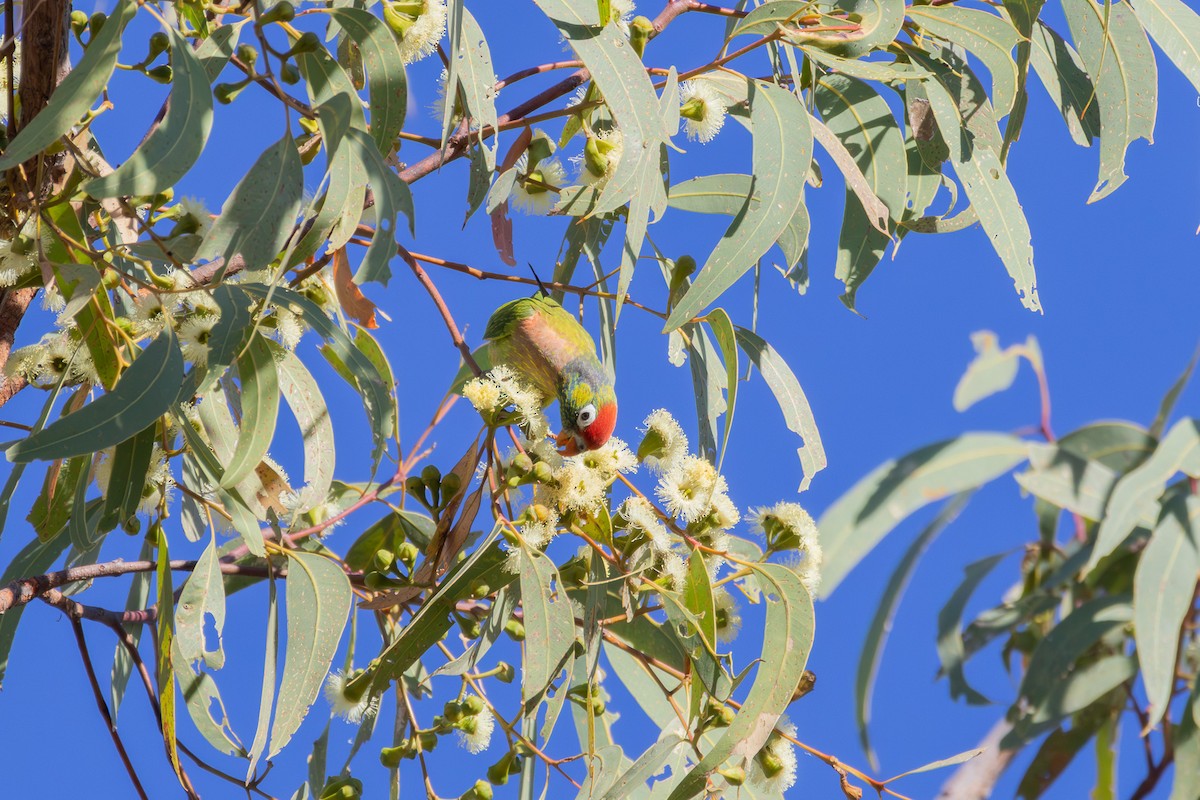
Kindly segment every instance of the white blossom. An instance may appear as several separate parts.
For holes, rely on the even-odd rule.
[[[490,708],[485,706],[478,714],[464,717],[458,724],[458,741],[470,754],[477,754],[486,750],[489,746],[495,723],[494,715]]]
[[[671,549],[671,538],[667,529],[659,519],[651,503],[643,497],[636,495],[625,498],[618,511],[619,515],[625,519],[631,529],[639,531],[644,534],[656,552],[665,553]]]
[[[520,176],[513,187],[510,199],[514,207],[527,214],[535,216],[548,214],[558,202],[558,190],[567,182],[565,169],[557,159],[549,159],[539,162],[535,168],[527,171],[523,155],[516,168]]]
[[[771,794],[783,794],[795,784],[798,765],[794,747],[789,741],[773,733],[764,748],[752,761],[748,779],[752,784]],[[795,737],[796,728],[784,717],[777,723],[776,728],[790,736]]]
[[[668,472],[678,464],[688,453],[688,439],[681,426],[666,409],[658,409],[648,414],[643,423],[643,432],[650,441],[643,440],[643,444],[639,448],[639,455],[648,468],[660,474]],[[642,452],[649,446],[654,452]]]
[[[404,30],[398,42],[402,62],[407,65],[422,59],[435,52],[438,43],[446,31],[447,15],[447,8],[445,0],[420,0],[419,5],[411,0],[407,2],[385,2],[384,7],[385,19],[394,15],[393,31],[399,24]]]
[[[711,142],[723,127],[727,114],[727,106],[725,100],[710,82],[702,79],[695,79],[680,85],[681,114],[688,139],[705,143]]]
[[[358,675],[346,676],[340,669],[329,675],[324,688],[324,694],[334,713],[352,724],[360,724],[363,720],[374,716],[378,709],[378,697],[371,696],[369,691],[365,692],[358,698],[347,697],[346,692],[349,681]]]
[[[719,475],[714,466],[702,457],[689,455],[685,457],[669,472],[661,477],[656,492],[657,497],[665,505],[668,512],[688,523],[704,518],[710,511],[714,497],[725,492],[727,487],[724,477]]]
[[[207,363],[209,348],[208,344],[213,330],[218,321],[218,317],[208,314],[195,314],[185,319],[178,327],[178,336],[181,350],[184,357],[188,360],[198,365],[203,365]]]
[[[780,502],[773,506],[754,510],[755,527],[765,535],[769,541],[781,545],[779,549],[795,550],[797,559],[792,566],[810,593],[815,594],[820,584],[820,572],[823,558],[818,529],[810,514],[799,504],[791,502]]]

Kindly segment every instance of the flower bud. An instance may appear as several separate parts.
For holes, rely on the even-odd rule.
[[[630,30],[629,37],[630,43],[634,51],[641,58],[644,54],[645,48],[648,42],[653,35],[655,30],[652,21],[644,16],[639,15],[630,22]]]
[[[440,486],[441,505],[444,506],[457,495],[461,486],[461,479],[456,473],[451,473],[442,478]]]
[[[780,774],[784,770],[784,765],[781,759],[773,752],[768,748],[764,747],[755,757],[764,774],[768,779],[773,778]]]
[[[742,786],[746,779],[745,771],[741,766],[736,766],[725,769],[721,769],[717,772],[732,786]]]
[[[356,800],[362,796],[363,789],[362,784],[358,779],[346,777],[338,777],[327,783],[319,796],[318,800]]]
[[[172,81],[173,73],[171,66],[164,64],[146,70],[145,74],[150,78],[155,81],[162,84],[167,84]]]
[[[510,764],[514,761],[512,753],[506,753],[499,761],[488,767],[486,774],[488,781],[494,785],[503,785],[507,783],[510,772]]]
[[[236,53],[236,57],[241,61],[248,66],[253,66],[256,62],[258,58],[258,51],[251,45],[247,43],[242,43],[237,48]]]
[[[402,563],[410,570],[414,564],[420,552],[418,548],[411,542],[402,542],[396,549],[396,559]]]
[[[448,701],[444,704],[443,715],[445,719],[452,723],[457,723],[463,718],[464,710],[464,705],[454,701]]]
[[[460,800],[492,800],[493,796],[493,790],[491,784],[481,779],[476,782],[467,792],[460,796]]]
[[[227,105],[232,103],[241,92],[248,84],[248,80],[236,83],[223,83],[217,84],[214,88],[214,95],[219,103]]]
[[[107,20],[106,15],[101,12],[95,12],[89,19],[88,25],[91,35],[93,38],[98,34],[105,24]]]
[[[512,682],[515,678],[515,670],[513,666],[506,662],[498,662],[496,669],[495,677],[502,682],[507,684]]]
[[[434,733],[430,731],[423,731],[417,734],[421,752],[429,752],[434,750],[438,743],[438,736]]]
[[[280,2],[259,17],[259,25],[276,22],[291,22],[295,16],[295,10],[293,4],[287,0],[282,0]]]
[[[159,31],[151,35],[148,44],[148,53],[143,63],[149,63],[154,60],[157,56],[170,49],[170,40],[166,33]]]
[[[287,53],[293,55],[314,52],[321,48],[321,42],[316,33],[309,31],[302,34],[293,44]]]
[[[296,66],[288,61],[283,61],[279,67],[279,77],[285,84],[293,85],[299,82],[301,78],[300,72]]]
[[[373,555],[373,562],[376,568],[380,572],[384,572],[391,569],[395,562],[395,554],[391,551],[387,549],[380,549]]]
[[[514,618],[509,620],[505,623],[504,630],[514,641],[520,642],[525,640],[525,630],[522,622]]]
[[[684,285],[688,277],[695,272],[697,265],[695,259],[689,255],[682,255],[674,263],[674,269],[672,270],[670,282],[670,291],[674,292],[678,288]]]
[[[540,162],[552,156],[555,150],[555,144],[547,134],[538,129],[534,134],[527,148],[528,166],[532,172]]]
[[[88,16],[85,12],[77,9],[71,12],[70,19],[70,25],[71,29],[77,38],[82,36],[83,32],[87,29],[89,21]]]
[[[485,705],[482,699],[476,695],[470,695],[462,702],[462,709],[465,714],[472,716],[477,715],[483,711]]]

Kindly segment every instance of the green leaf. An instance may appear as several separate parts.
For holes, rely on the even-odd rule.
[[[156,526],[156,543],[157,637],[156,660],[159,701],[159,720],[170,763],[176,774],[181,775],[176,736],[176,693],[171,655],[172,651],[174,606],[169,554],[166,534],[162,526]]]
[[[1137,525],[1157,517],[1157,498],[1163,493],[1167,480],[1180,470],[1194,477],[1200,477],[1200,420],[1185,419],[1175,424],[1163,439],[1153,454],[1144,462],[1121,478],[1109,499],[1106,515],[1100,524],[1095,546],[1086,568],[1089,572],[1106,556],[1120,546]]]
[[[1081,669],[1080,660],[1106,635],[1125,626],[1135,618],[1128,594],[1100,596],[1072,610],[1055,625],[1033,652],[1020,687],[1019,695],[1034,710],[1044,707],[1071,672]]]
[[[913,5],[908,8],[908,16],[927,32],[964,48],[979,58],[987,68],[993,79],[992,103],[1002,117],[1012,110],[1017,95],[1018,69],[1011,51],[1022,38],[1011,22],[987,11],[951,5]]]
[[[267,614],[267,624],[265,636],[265,651],[257,728],[250,752],[246,778],[247,784],[254,778],[256,766],[268,743],[272,709],[275,700],[278,653],[278,616],[276,582],[273,576],[268,581],[269,592]]]
[[[815,475],[827,465],[826,456],[811,408],[800,384],[782,356],[764,340],[752,331],[738,327],[736,333],[738,343],[749,359],[757,368],[775,397],[788,428],[801,437],[804,443],[797,451],[804,474],[797,491],[805,491]]]
[[[237,292],[226,284],[222,284],[213,291],[213,299],[216,303],[220,312],[218,320],[211,332],[208,342],[209,351],[206,363],[207,374],[212,378],[220,377],[225,371],[238,357],[255,331],[254,320],[250,312],[248,300],[244,294]]]
[[[1063,0],[1063,9],[1083,63],[1095,83],[1095,92],[1089,101],[1098,104],[1101,128],[1099,181],[1088,199],[1089,203],[1099,200],[1116,190],[1126,179],[1124,165],[1126,149],[1139,138],[1152,143],[1157,103],[1157,70],[1148,39],[1127,3],[1107,3],[1102,7],[1092,0]]]
[[[661,772],[665,761],[685,740],[677,734],[664,734],[649,748],[623,773],[610,785],[600,800],[624,800],[633,796],[634,791],[644,788],[646,782]]]
[[[1102,520],[1106,503],[1118,478],[1118,474],[1098,461],[1081,458],[1063,447],[1047,446],[1032,447],[1030,451],[1030,469],[1015,476],[1018,484],[1031,494],[1056,506],[1091,520]]]
[[[854,19],[860,27],[855,31],[807,31],[802,28],[785,32],[785,41],[802,46],[808,45],[847,59],[857,58],[871,51],[884,49],[897,38],[904,20],[905,6],[902,0],[838,0],[830,5],[833,13],[840,11],[846,13],[837,16],[823,15],[823,21],[826,25],[835,26],[844,25],[847,19]]]
[[[210,745],[219,752],[244,758],[248,755],[233,729],[229,715],[213,675],[202,670],[198,670],[183,657],[176,640],[173,644],[172,657],[175,678],[189,714],[196,728]]]
[[[498,544],[501,529],[498,524],[476,547],[467,557],[453,566],[412,616],[408,623],[378,657],[379,665],[374,683],[375,689],[382,690],[391,681],[399,679],[435,642],[440,640],[451,627],[450,616],[457,601],[465,597],[477,580],[496,590],[503,588],[516,579],[515,575],[505,569],[507,554]]]
[[[1022,353],[1021,347],[1016,345],[1000,350],[996,334],[986,330],[973,333],[970,338],[977,354],[956,386],[953,399],[954,409],[960,412],[965,411],[979,401],[994,394],[1007,390],[1016,378]]]
[[[303,186],[302,165],[292,136],[286,135],[261,154],[232,192],[202,243],[195,257],[200,261],[219,258],[228,259],[238,253],[244,258],[246,271],[264,269],[275,259],[289,237],[300,209]]]
[[[1173,728],[1173,742],[1175,757],[1175,765],[1173,783],[1169,800],[1190,800],[1200,794],[1200,728],[1197,724],[1197,713],[1200,709],[1200,703],[1197,698],[1198,689],[1194,689],[1185,709],[1181,723]]]
[[[1200,563],[1195,536],[1200,518],[1200,497],[1181,491],[1163,505],[1162,513],[1137,563],[1133,589],[1134,626],[1138,657],[1148,702],[1148,718],[1143,727],[1147,732],[1164,717],[1171,700],[1179,657],[1180,629],[1192,605]]]
[[[364,133],[352,128],[346,132],[347,144],[355,148],[375,198],[376,223],[371,242],[361,263],[354,276],[355,283],[359,284],[374,281],[386,286],[391,276],[389,262],[396,254],[395,226],[400,214],[404,214],[409,222],[410,233],[415,231],[415,222],[413,201],[410,189],[387,164]]]
[[[689,369],[691,374],[697,414],[698,438],[697,446],[700,454],[711,462],[717,461],[717,419],[727,408],[723,395],[725,384],[725,372],[718,367],[719,360],[715,346],[705,330],[697,324],[691,323],[684,326],[683,332],[688,337],[687,346]]]
[[[372,473],[377,468],[385,452],[391,429],[391,395],[384,378],[375,365],[354,343],[343,329],[334,324],[320,307],[303,295],[293,290],[256,284],[246,284],[238,287],[253,297],[264,298],[271,297],[275,303],[298,315],[320,336],[328,341],[332,350],[349,369],[355,380],[355,387],[362,397],[373,432]]]
[[[1072,139],[1081,146],[1090,147],[1092,140],[1101,136],[1099,107],[1094,100],[1094,88],[1083,62],[1076,50],[1056,32],[1039,20],[1031,33],[1031,64],[1055,106],[1059,108]]]
[[[9,447],[6,456],[10,462],[25,463],[38,459],[47,460],[89,454],[120,443],[142,430],[150,423],[167,412],[175,399],[183,378],[183,360],[176,337],[168,330],[155,339],[134,361],[122,375],[116,386],[89,404]]]
[[[987,748],[978,748],[954,755],[947,758],[937,760],[888,778],[884,783],[891,783],[901,778],[961,764],[973,759],[985,752]]]
[[[1122,421],[1091,423],[1061,437],[1057,445],[1082,458],[1092,459],[1115,471],[1125,472],[1141,464],[1154,452],[1158,444],[1156,435],[1149,433],[1142,426]]]
[[[46,541],[61,533],[70,518],[74,503],[74,497],[79,480],[89,480],[83,473],[91,467],[91,457],[81,456],[66,460],[52,463],[47,471],[41,492],[35,501],[27,517],[39,539]]]
[[[202,659],[210,669],[219,669],[223,666],[225,657],[222,645],[223,626],[225,619],[225,593],[214,534],[183,587],[176,612],[175,641],[186,664]],[[205,628],[211,616],[215,637],[216,648],[210,651],[206,643]]]
[[[939,55],[950,62],[926,57],[914,48],[905,47],[905,51],[937,76],[924,85],[935,119],[950,152],[951,160],[984,230],[1015,284],[1023,305],[1031,311],[1041,311],[1033,263],[1033,252],[1028,224],[1016,194],[1000,159],[1001,144],[989,103],[977,80],[963,80],[962,75],[970,73],[968,67],[947,50]]]
[[[271,350],[276,359],[275,365],[278,373],[279,388],[300,428],[304,452],[304,487],[300,492],[296,511],[303,513],[324,502],[332,485],[336,455],[333,427],[330,414],[317,382],[300,359],[292,352],[271,342]]]
[[[551,19],[588,70],[593,81],[603,95],[606,105],[622,135],[623,156],[601,192],[594,213],[613,211],[635,197],[645,185],[647,171],[658,172],[659,144],[666,136],[657,96],[641,60],[629,45],[627,37],[610,21],[598,30],[594,4],[575,0],[535,0],[536,4]]]
[[[736,336],[733,324],[724,309],[718,308],[709,314],[707,320],[722,354],[726,372],[726,387],[727,393],[724,430],[720,455],[716,465],[719,472],[729,444],[729,440],[736,404],[739,369],[739,363]]]
[[[806,0],[775,0],[770,2],[764,2],[740,19],[734,19],[734,26],[726,38],[730,40],[741,35],[749,35],[766,36],[775,33],[780,25],[787,25],[803,14],[810,13],[814,5]]]
[[[831,131],[853,157],[855,167],[864,177],[869,194],[855,190],[857,179],[850,177],[855,173],[839,162],[847,181],[846,201],[834,274],[846,287],[841,301],[854,310],[856,292],[882,258],[892,240],[891,235],[904,213],[906,198],[907,161],[903,133],[887,102],[867,83],[842,75],[829,75],[821,79],[813,95],[818,109]],[[863,195],[876,199],[876,205],[864,204]]]
[[[272,746],[269,758],[280,752],[298,729],[327,675],[347,620],[352,600],[352,589],[344,571],[336,562],[321,555],[292,551],[289,555],[286,597],[287,615],[287,640],[285,665],[279,693],[280,698],[270,736]]]
[[[358,46],[367,72],[371,117],[371,134],[380,153],[387,154],[395,147],[397,136],[403,127],[408,101],[406,76],[400,50],[395,37],[382,19],[366,11],[356,8],[336,7],[329,10],[330,16]]]
[[[1023,800],[1037,800],[1054,782],[1071,763],[1080,750],[1097,734],[1098,726],[1092,723],[1091,718],[1086,716],[1072,722],[1072,727],[1066,731],[1061,728],[1055,729],[1042,743],[1018,785],[1017,796]]]
[[[1195,10],[1179,0],[1138,0],[1130,3],[1138,20],[1163,51],[1200,93],[1200,17]]]
[[[988,699],[970,686],[964,674],[965,652],[962,631],[962,620],[966,605],[974,592],[995,566],[1008,557],[1009,553],[1001,553],[977,561],[965,567],[965,577],[940,611],[938,617],[937,648],[942,668],[942,673],[948,676],[950,683],[950,692],[953,700],[965,695],[967,703],[974,705],[985,705],[991,703]]]
[[[112,455],[111,471],[102,514],[102,527],[110,529],[134,516],[142,499],[157,436],[157,425],[153,423],[118,446]]]
[[[213,112],[209,79],[204,66],[185,38],[173,29],[167,28],[171,41],[171,62],[174,78],[165,116],[124,164],[109,175],[89,181],[81,188],[93,197],[149,196],[175,186],[198,160],[205,146],[211,129]]]
[[[812,153],[812,135],[808,114],[796,97],[780,87],[757,83],[751,93],[751,116],[754,132],[753,160],[754,192],[762,199],[758,208],[746,208],[733,221],[712,252],[690,288],[670,313],[664,332],[677,329],[719,297],[773,245],[785,231],[802,200],[802,189]]]
[[[84,51],[81,59],[54,90],[45,108],[19,132],[0,157],[0,171],[7,171],[43,151],[61,136],[67,133],[89,109],[106,85],[116,65],[122,42],[121,34],[137,12],[138,4],[130,0],[119,0],[106,22]]]
[[[1005,749],[1019,748],[1043,732],[1056,726],[1061,720],[1090,707],[1135,677],[1137,672],[1136,660],[1132,656],[1120,655],[1108,655],[1088,664],[1073,672],[1065,679],[1054,686],[1049,699],[1031,714],[1018,720],[1012,731],[1001,740],[1000,746]]]
[[[1197,348],[1184,371],[1164,396],[1157,414],[1149,430],[1149,436],[1156,438],[1160,437],[1167,423],[1180,395],[1189,382],[1197,364],[1200,359],[1200,348]]]
[[[460,5],[462,13],[457,49],[451,54],[446,93],[447,98],[455,96],[451,86],[451,81],[461,88],[466,107],[474,122],[472,127],[480,130],[487,128],[494,130],[498,127],[495,103],[496,93],[496,78],[488,45],[482,29],[468,9]],[[489,148],[480,136],[479,149],[488,173],[495,170],[496,144]],[[447,117],[453,112],[453,103],[447,101],[445,110]],[[443,122],[444,129],[449,127],[446,118]]]
[[[981,486],[1007,472],[1028,457],[1028,444],[1021,439],[1004,434],[971,433],[920,448],[897,461],[887,461],[862,479],[831,506],[818,521],[824,555],[821,597],[828,597],[852,568],[893,528],[915,511],[941,498]]]
[[[780,716],[790,701],[801,680],[811,650],[814,633],[814,618],[812,600],[797,575],[782,565],[768,564],[754,567],[765,591],[776,596],[775,601],[766,603],[766,619],[761,656],[754,681],[741,708],[729,726],[722,731],[720,737],[675,787],[668,800],[683,800],[697,796],[704,790],[709,774],[730,758],[750,760],[765,745]]]
[[[120,707],[130,678],[134,669],[133,661],[123,642],[118,642],[115,649],[110,681],[109,705],[115,722]],[[125,606],[126,611],[141,610],[149,605],[150,587],[155,577],[153,573],[147,571],[133,574]],[[124,626],[124,630],[130,635],[135,648],[139,645],[143,632],[147,626],[140,624],[129,624]],[[138,560],[148,561],[153,559],[154,555],[153,541],[144,536]]]
[[[859,730],[860,741],[874,769],[878,770],[877,758],[870,743],[868,726],[870,720],[873,689],[887,638],[890,633],[892,622],[900,601],[921,557],[932,542],[959,514],[970,498],[970,492],[964,492],[951,499],[922,531],[906,551],[889,578],[867,631],[858,663],[855,682],[856,720]]]
[[[526,636],[523,675],[523,695],[527,703],[541,695],[555,675],[560,671],[575,641],[574,615],[557,570],[552,562],[545,554],[521,544],[520,554],[520,584]]]
[[[423,548],[427,546],[435,530],[435,523],[429,517],[401,509],[390,513],[367,528],[351,546],[345,556],[345,562],[351,569],[364,572],[369,571],[375,554],[378,550],[385,549],[394,552],[400,543],[406,539]]]
[[[267,453],[274,435],[278,416],[280,393],[277,369],[271,349],[262,334],[256,334],[251,339],[248,346],[237,360],[241,389],[240,401],[242,416],[237,445],[232,457],[227,464],[220,485],[226,489],[237,486],[251,474]]]

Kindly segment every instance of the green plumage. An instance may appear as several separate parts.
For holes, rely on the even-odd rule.
[[[493,313],[484,331],[485,345],[474,352],[475,359],[484,372],[500,364],[507,365],[527,384],[541,395],[544,406],[559,401],[564,433],[570,436],[580,449],[593,449],[607,439],[615,422],[616,400],[612,377],[598,359],[593,339],[574,317],[548,296],[536,295],[507,302]],[[470,376],[463,366],[455,385],[457,391]]]

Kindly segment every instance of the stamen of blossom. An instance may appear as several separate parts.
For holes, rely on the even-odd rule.
[[[178,336],[181,350],[184,357],[195,364],[202,365],[207,363],[209,348],[208,344],[213,330],[219,318],[210,314],[194,314],[183,321],[178,327]]]
[[[495,723],[495,719],[492,710],[486,706],[477,714],[464,717],[458,724],[458,741],[470,754],[477,754],[486,750],[489,746]]]
[[[713,140],[723,127],[727,114],[727,107],[724,99],[709,82],[702,79],[696,79],[680,85],[681,116],[684,121],[686,134],[689,140],[707,143]]]
[[[625,499],[618,510],[618,515],[624,519],[630,529],[638,531],[645,535],[651,546],[656,552],[665,553],[671,549],[671,539],[668,530],[660,521],[651,503],[643,497],[634,495]]]
[[[572,157],[571,161],[579,170],[579,182],[584,185],[601,186],[614,174],[623,153],[623,136],[618,128],[610,128],[588,137],[582,154]]]
[[[527,172],[525,164],[519,162],[517,166],[519,177],[514,185],[510,198],[514,207],[530,215],[545,215],[553,209],[558,200],[558,192],[553,190],[561,188],[567,182],[565,169],[558,160],[545,160],[538,163],[535,168]]]
[[[681,461],[688,451],[688,440],[680,425],[666,409],[657,409],[647,416],[643,423],[644,438],[638,448],[638,456],[648,468],[660,474],[668,472]]]
[[[596,450],[583,453],[579,457],[589,468],[598,471],[607,484],[616,479],[617,475],[637,471],[638,461],[625,442],[617,437],[611,437],[606,443]]]
[[[348,675],[344,674],[340,669],[329,675],[324,688],[324,694],[334,713],[352,724],[357,724],[375,715],[378,709],[378,697],[371,696],[368,690],[360,695],[356,692],[348,692],[349,684],[361,675],[361,671],[355,671]]]
[[[397,38],[402,62],[407,65],[433,54],[446,29],[447,11],[445,0],[386,0],[383,4],[383,19]]]
[[[793,567],[810,593],[815,595],[820,583],[820,572],[823,556],[817,526],[810,514],[797,503],[781,502],[773,506],[754,510],[755,527],[763,533],[771,549],[779,551],[795,551],[798,559]]]
[[[726,481],[706,459],[690,455],[683,458],[675,468],[661,477],[656,492],[657,497],[665,505],[668,512],[688,524],[701,519],[709,513],[715,497],[728,491]]]
[[[751,783],[765,792],[778,795],[784,793],[795,784],[798,765],[794,747],[788,741],[773,732],[766,745],[752,760],[750,773],[747,777]],[[796,728],[782,717],[775,727],[789,736],[795,737]]]

